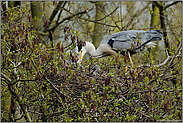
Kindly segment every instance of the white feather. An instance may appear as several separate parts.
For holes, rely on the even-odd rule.
[[[148,48],[152,48],[156,46],[156,43],[152,42],[150,42],[144,45]]]

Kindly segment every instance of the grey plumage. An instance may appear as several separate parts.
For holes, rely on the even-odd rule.
[[[115,51],[117,53],[120,51],[121,54],[124,55],[126,54],[126,51],[130,51],[127,53],[134,54],[144,49],[145,45],[147,47],[154,47],[156,44],[152,41],[158,41],[162,39],[163,37],[163,35],[161,31],[157,30],[144,31],[140,30],[130,30],[128,31],[122,31],[105,37],[101,42],[96,51],[95,49],[95,47],[92,43],[88,42],[81,42],[78,44],[78,48],[79,58],[78,62],[82,62],[81,61],[85,53],[89,53],[91,57],[103,57],[113,55],[115,55]]]
[[[112,34],[112,35],[107,36],[102,40],[100,44],[104,44],[108,43],[112,48],[114,50],[117,52],[118,51],[122,51],[122,52],[127,50],[132,51],[129,53],[133,54],[138,51],[143,49],[145,44],[147,44],[152,41],[158,41],[162,39],[163,37],[162,32],[158,30],[143,31],[141,30],[130,30],[128,31],[124,31]]]

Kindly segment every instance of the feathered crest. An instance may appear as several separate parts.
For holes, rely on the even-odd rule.
[[[80,41],[82,40],[78,41],[77,40],[78,52],[83,48],[81,47],[86,46],[86,42],[84,41]]]

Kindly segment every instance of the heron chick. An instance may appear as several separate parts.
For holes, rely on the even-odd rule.
[[[137,30],[130,30],[128,31],[122,31],[105,37],[101,42],[99,46],[96,50],[94,45],[92,43],[84,41],[85,42],[80,42],[78,45],[79,58],[78,63],[81,63],[82,60],[85,54],[85,53],[89,53],[90,56],[98,58],[108,56],[114,55],[119,52],[124,56],[128,51],[128,56],[132,55],[138,52],[143,50],[146,46],[148,48],[155,47],[156,43],[155,45],[154,41],[158,41],[162,40],[163,36],[162,32],[159,30],[151,30],[147,31]]]

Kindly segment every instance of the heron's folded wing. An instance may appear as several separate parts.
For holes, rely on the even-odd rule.
[[[120,36],[115,38],[113,43],[113,47],[111,47],[120,51],[124,51],[128,49],[130,49],[138,45],[140,46],[140,41],[139,43],[137,37],[139,36],[135,35],[130,35],[132,36],[126,35],[122,35],[124,36]]]

